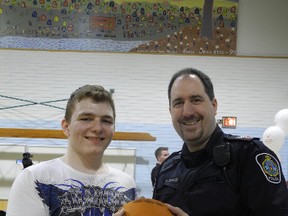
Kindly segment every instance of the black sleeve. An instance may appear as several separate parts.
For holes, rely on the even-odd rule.
[[[152,186],[154,187],[156,179],[156,174],[157,176],[156,170],[157,172],[157,167],[154,167],[151,172],[151,178]]]
[[[276,154],[270,150],[259,141],[258,145],[254,144],[248,145],[246,147],[245,155],[240,155],[240,157],[245,158],[243,169],[241,181],[241,186],[240,190],[244,201],[248,208],[251,216],[274,215],[281,216],[288,215],[288,190],[286,184],[285,178],[284,178],[280,162]]]

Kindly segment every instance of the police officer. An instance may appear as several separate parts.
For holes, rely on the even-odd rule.
[[[169,151],[168,147],[159,147],[155,150],[154,155],[155,153],[155,157],[157,161],[156,165],[151,171],[151,179],[152,185],[154,188],[155,182],[155,180],[159,170],[159,168],[162,163],[169,155]]]
[[[244,137],[240,137],[224,134],[220,127],[216,124],[215,116],[217,112],[217,101],[214,95],[213,85],[209,77],[198,69],[188,68],[175,73],[171,79],[168,90],[169,107],[174,128],[184,142],[182,150],[172,154],[161,164],[154,190],[153,198],[180,208],[189,215],[196,216],[207,216],[214,215],[228,216],[288,215],[288,191],[279,160],[273,151],[267,148],[259,139]]]

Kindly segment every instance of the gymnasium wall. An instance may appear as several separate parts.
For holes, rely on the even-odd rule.
[[[223,57],[156,55],[83,52],[67,52],[8,50],[0,50],[0,95],[9,97],[0,97],[0,108],[14,106],[19,107],[0,110],[0,127],[39,128],[55,128],[60,129],[60,122],[64,114],[63,110],[54,107],[65,107],[65,101],[73,90],[84,84],[100,84],[109,89],[114,89],[113,97],[115,101],[117,114],[116,121],[116,131],[147,132],[158,139],[154,142],[114,141],[109,146],[115,148],[136,148],[136,156],[135,179],[141,196],[151,197],[152,191],[150,173],[155,164],[154,151],[158,146],[168,146],[171,152],[181,149],[182,143],[172,127],[168,108],[167,87],[171,75],[178,70],[187,67],[195,67],[207,73],[211,78],[214,84],[216,96],[219,104],[217,118],[230,115],[238,118],[238,124],[236,129],[224,130],[229,133],[261,137],[265,129],[273,125],[274,116],[281,109],[288,107],[288,92],[287,88],[288,72],[288,58],[240,57]],[[0,144],[25,145],[66,146],[66,140],[58,140],[14,139],[0,138]],[[286,177],[288,176],[287,167],[288,158],[287,153],[288,145],[287,138],[279,154]],[[50,107],[39,104],[29,105],[23,100],[38,102],[49,102]],[[0,173],[0,178],[5,178],[5,173]]]

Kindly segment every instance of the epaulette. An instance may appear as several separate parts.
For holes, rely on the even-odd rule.
[[[248,136],[242,136],[227,134],[225,134],[224,137],[225,140],[238,141],[243,141],[252,142],[250,141],[257,139],[255,140],[259,140],[259,138],[252,137]]]

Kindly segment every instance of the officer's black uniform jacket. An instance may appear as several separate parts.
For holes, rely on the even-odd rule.
[[[197,152],[190,153],[185,143],[183,144],[182,151],[171,154],[169,158],[161,165],[154,190],[153,198],[179,207],[191,216],[249,216],[277,216],[288,215],[288,191],[279,161],[274,153],[270,150],[258,139],[247,138],[231,136],[224,134],[222,130],[217,126],[205,148]]]

